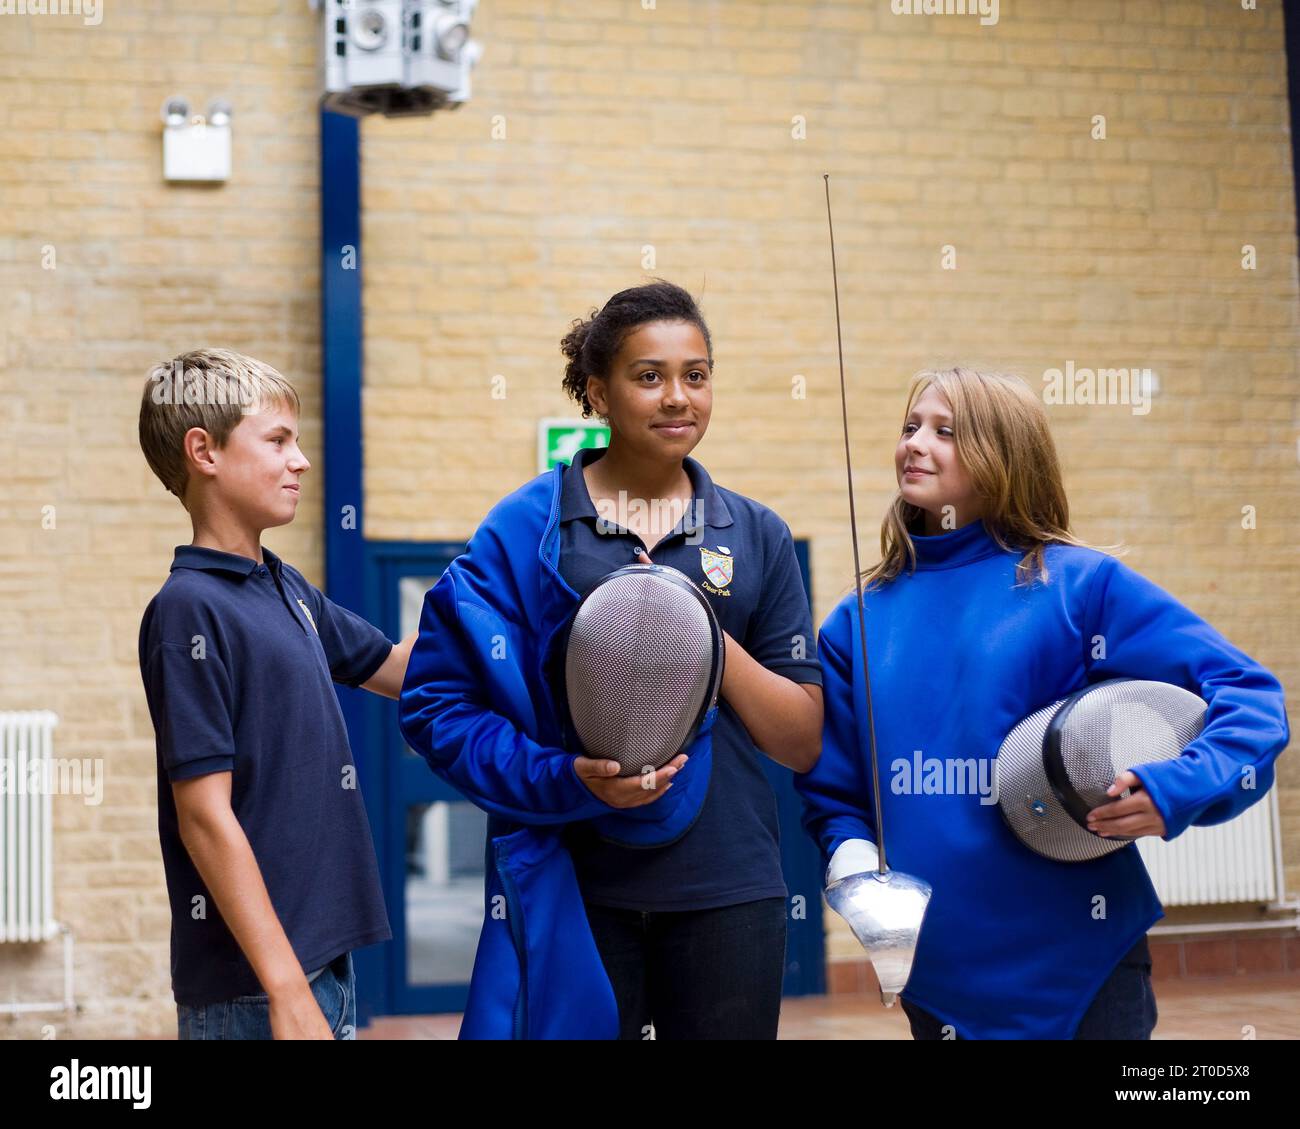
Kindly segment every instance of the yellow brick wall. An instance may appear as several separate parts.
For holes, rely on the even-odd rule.
[[[536,418],[565,413],[558,342],[572,317],[653,273],[700,294],[719,357],[713,427],[698,452],[718,481],[772,505],[811,546],[818,617],[847,589],[851,570],[840,459],[833,312],[820,173],[832,172],[864,553],[892,488],[889,459],[907,378],[922,365],[960,361],[1013,368],[1036,385],[1048,367],[1151,366],[1163,390],[1147,417],[1120,406],[1052,409],[1080,533],[1098,542],[1127,541],[1130,563],[1179,596],[1295,687],[1300,583],[1289,504],[1296,496],[1296,247],[1280,4],[1242,13],[1235,4],[1004,2],[995,28],[966,17],[893,17],[886,0],[834,4],[607,0],[484,0],[474,30],[485,47],[472,101],[454,114],[364,124],[367,535],[382,538],[464,538],[496,499],[533,474]],[[151,477],[134,442],[138,393],[149,362],[199,344],[225,344],[275,363],[304,392],[303,444],[315,463],[299,521],[266,541],[319,582],[321,566],[315,17],[303,2],[108,0],[99,27],[60,17],[0,17],[0,696],[0,708],[52,708],[60,714],[59,756],[103,758],[109,778],[102,806],[57,798],[57,914],[76,930],[79,1015],[0,1020],[0,1036],[131,1037],[173,1032],[167,969],[168,912],[156,839],[153,745],[134,653],[139,615],[189,531],[184,512]],[[161,182],[160,103],[169,94],[234,100],[234,177],[220,188],[168,187]],[[61,990],[58,946],[0,947],[0,997],[51,998]],[[1300,888],[1300,771],[1289,753],[1280,772],[1290,886]],[[1242,244],[1258,247],[1258,270],[1240,269]],[[1093,114],[1107,116],[1107,140],[1089,138]],[[939,269],[944,244],[956,247],[957,270]],[[1258,529],[1241,529],[1243,505],[1257,507]],[[791,398],[793,375],[806,376],[807,399]],[[832,954],[853,951],[837,930]]]
[[[90,806],[77,796],[55,797],[56,913],[74,930],[77,996],[85,1010],[72,1020],[58,1013],[0,1020],[0,1037],[39,1037],[48,1023],[59,1038],[175,1035],[168,962],[169,914],[157,837],[155,753],[135,652],[141,612],[166,577],[173,547],[190,541],[189,517],[149,472],[135,439],[138,404],[149,364],[202,344],[220,344],[264,358],[294,380],[304,395],[303,441],[315,464],[297,523],[267,536],[266,543],[320,581],[319,450],[318,186],[314,25],[304,3],[105,3],[101,25],[86,27],[75,17],[0,16],[0,516],[0,708],[57,711],[56,756],[103,761],[104,802]],[[235,101],[233,178],[223,187],[170,187],[162,181],[160,106],[175,93],[186,94],[197,112],[221,94]],[[53,943],[39,946],[0,945],[0,1001],[61,999],[61,949]],[[55,529],[41,528],[45,506],[54,506]]]

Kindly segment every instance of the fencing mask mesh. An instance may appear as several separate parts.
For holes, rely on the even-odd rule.
[[[714,612],[699,589],[680,571],[661,565],[631,564],[608,574],[589,592],[578,607],[570,629],[565,654],[565,687],[570,719],[587,756],[616,760],[621,766],[620,776],[638,775],[644,768],[659,768],[690,744],[705,714],[715,705],[723,671],[724,640]]]
[[[1105,794],[1117,775],[1137,765],[1174,759],[1202,730],[1206,703],[1194,694],[1168,683],[1118,678],[1090,686],[1031,714],[1015,727],[1002,744],[996,761],[999,804],[1008,826],[1025,845],[1040,855],[1062,862],[1089,861],[1132,843],[1129,838],[1100,838],[1085,828],[1088,812],[1117,798]]]

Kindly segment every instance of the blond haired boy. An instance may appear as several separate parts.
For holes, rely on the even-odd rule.
[[[176,548],[169,577],[143,614],[138,655],[157,745],[159,831],[172,916],[171,971],[181,1039],[351,1038],[355,1030],[354,949],[391,939],[374,848],[333,683],[359,686],[395,700],[399,695],[413,636],[395,646],[364,619],[335,604],[261,544],[262,531],[294,520],[309,462],[298,446],[298,396],[290,383],[273,368],[252,358],[221,349],[202,349],[155,366],[146,382],[139,417],[140,444],[151,469],[187,509],[193,526],[192,544]]]

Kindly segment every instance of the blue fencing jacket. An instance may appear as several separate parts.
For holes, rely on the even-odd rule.
[[[712,758],[709,732],[718,710],[710,710],[671,789],[652,803],[622,811],[600,801],[575,774],[573,763],[578,746],[559,702],[554,671],[561,634],[580,599],[557,572],[561,467],[556,467],[507,496],[490,511],[468,545],[427,593],[399,704],[399,721],[404,738],[444,780],[489,814],[484,917],[461,1033],[462,1038],[616,1038],[618,1031],[617,1003],[593,940],[571,860],[559,834],[566,823],[590,820],[600,835],[620,844],[650,847],[667,844],[687,832],[699,813],[709,785]]]
[[[980,520],[943,535],[916,538],[917,568],[865,594],[867,636],[888,865],[929,882],[934,890],[904,996],[968,1038],[1071,1038],[1094,996],[1116,965],[1163,913],[1135,844],[1088,863],[1053,862],[1025,848],[1004,823],[995,796],[983,790],[1004,737],[1027,715],[1091,683],[1119,676],[1164,681],[1195,692],[1208,703],[1203,732],[1176,759],[1134,768],[1174,839],[1189,826],[1225,822],[1264,796],[1274,777],[1273,763],[1290,738],[1282,688],[1274,676],[1160,588],[1110,556],[1086,548],[1059,544],[1046,547],[1049,582],[1016,587],[1018,552],[1001,549]],[[821,759],[811,772],[793,779],[805,802],[804,824],[827,856],[848,839],[876,840],[856,595],[850,594],[827,617],[818,640],[824,675],[825,724]]]

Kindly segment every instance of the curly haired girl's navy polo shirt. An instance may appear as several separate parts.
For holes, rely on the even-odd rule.
[[[708,794],[695,826],[672,845],[652,850],[622,847],[599,839],[587,823],[567,828],[566,837],[585,900],[594,904],[647,911],[698,910],[787,895],[781,867],[776,798],[761,766],[762,755],[733,706],[720,696],[718,716],[712,729],[713,769]],[[680,522],[648,554],[654,562],[681,570],[701,588],[723,627],[762,666],[799,684],[822,684],[809,603],[788,526],[778,515],[758,502],[715,485],[700,462],[686,457],[683,464],[693,486],[693,498]],[[561,489],[559,571],[570,587],[583,596],[606,574],[636,560],[645,543],[617,520],[608,521],[596,511],[581,470],[604,455],[604,449],[582,449],[564,471]]]
[[[178,1003],[199,1005],[262,992],[262,986],[227,927],[180,838],[171,783],[215,772],[232,772],[231,806],[252,847],[272,904],[304,971],[315,970],[345,952],[391,938],[371,835],[333,682],[356,686],[369,679],[389,655],[393,644],[367,621],[330,601],[295,570],[264,548],[265,562],[200,547],[177,547],[169,579],[147,607],[140,629],[139,659],[157,747],[159,832],[172,916],[171,955],[173,993]]]

